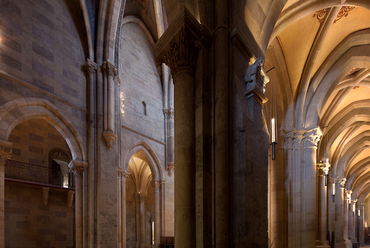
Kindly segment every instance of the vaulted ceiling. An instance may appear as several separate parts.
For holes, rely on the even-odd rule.
[[[269,101],[264,108],[266,120],[274,117],[278,119],[279,126],[285,131],[310,129],[319,126],[323,132],[318,151],[318,160],[324,161],[328,157],[331,164],[330,177],[334,179],[343,177],[347,179],[346,189],[354,191],[353,199],[359,198],[362,191],[365,195],[369,192],[370,171],[370,77],[370,9],[352,5],[344,5],[328,6],[300,16],[280,31],[277,26],[284,21],[285,16],[296,11],[302,11],[299,5],[306,1],[288,0],[282,12],[276,25],[266,53],[265,69],[276,68],[267,73],[271,80],[265,91]]]

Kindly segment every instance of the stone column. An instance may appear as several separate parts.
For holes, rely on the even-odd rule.
[[[12,153],[12,143],[5,141],[0,140],[0,247],[5,247],[5,224],[4,220],[5,216],[5,208],[4,204],[5,194],[4,190],[5,188],[5,180],[4,182],[5,174],[5,164],[7,159],[11,159]]]
[[[136,192],[135,194],[134,192],[135,200],[135,214],[136,232],[136,240],[135,247],[140,247],[141,237],[140,239],[141,234],[140,229],[140,200],[141,196],[140,193]]]
[[[361,206],[359,208],[361,213],[360,214],[359,220],[358,220],[359,222],[359,226],[358,231],[359,231],[358,235],[359,237],[359,241],[362,247],[363,245],[364,247],[364,208],[365,204],[363,203],[361,203]]]
[[[117,75],[117,71],[116,67],[112,64],[108,62],[103,62],[103,68],[106,72],[104,88],[104,129],[103,136],[105,139],[108,147],[110,148],[113,144],[116,139],[115,128],[115,85],[114,80]]]
[[[351,202],[351,197],[352,191],[350,190],[345,190],[345,194],[344,211],[344,239],[347,240],[349,236],[349,214],[351,214],[352,210],[351,211],[349,203]]]
[[[148,243],[146,241],[146,205],[145,207],[146,196],[145,196],[141,194],[140,199],[139,205],[140,215],[140,247],[149,247]]]
[[[75,238],[75,247],[78,248],[82,248],[83,246],[83,174],[84,170],[89,166],[86,162],[73,160],[68,165],[70,171],[74,173],[75,177],[75,233],[76,231]]]
[[[165,232],[165,222],[166,224],[165,217],[166,214],[165,209],[165,180],[161,180],[160,183],[160,187],[161,201],[161,236],[164,236]]]
[[[335,201],[335,210],[336,214],[335,229],[335,247],[338,248],[345,248],[346,246],[344,238],[344,206],[346,202],[344,199],[344,185],[346,181],[346,179],[345,178],[341,178],[336,180]]]
[[[287,177],[286,184],[288,199],[287,209],[288,213],[288,234],[287,236],[288,248],[292,248],[293,246],[293,237],[292,233],[293,221],[293,213],[292,208],[293,210],[292,201],[292,178],[293,172],[294,158],[293,153],[294,155],[293,148],[293,143],[294,131],[292,131],[287,133],[285,138],[284,149],[286,154],[287,166],[286,179]],[[270,244],[274,238],[274,237],[270,236]]]
[[[126,214],[127,216],[126,209],[126,180],[129,176],[129,172],[122,170],[120,171],[121,179],[121,241],[121,246],[122,248],[126,248],[126,229],[127,231],[126,222]]]
[[[316,154],[318,141],[319,141],[322,134],[320,128],[315,128],[311,130],[304,133],[303,146],[303,154],[302,159],[303,163],[302,174],[302,217],[302,247],[312,248],[316,246],[316,190]]]
[[[349,226],[348,235],[351,239],[352,242],[357,242],[356,235],[355,237],[356,232],[355,229],[356,225],[357,213],[356,207],[357,199],[356,200],[352,200],[351,204],[351,208],[349,211]],[[355,211],[352,210],[355,209]]]
[[[176,114],[175,117],[175,162],[176,166],[175,181],[175,247],[192,248],[196,246],[195,193],[195,187],[196,183],[195,174],[195,167],[196,163],[195,158],[195,72],[197,61],[198,52],[201,46],[201,29],[200,25],[186,9],[180,15],[174,25],[170,26],[156,44],[155,48],[157,56],[157,63],[165,62],[170,68],[174,82],[174,94]]]
[[[316,242],[316,247],[321,247],[330,248],[329,243],[327,240],[327,198],[328,200],[327,193],[327,186],[325,186],[325,174],[326,164],[321,164],[319,165],[318,166],[318,222],[319,220],[318,227],[318,239]]]
[[[160,193],[160,181],[156,180],[153,180],[152,183],[154,195],[154,239],[155,243],[154,246],[155,248],[159,248],[160,246],[161,226],[161,218],[160,209],[161,201],[160,203],[161,198]]]
[[[94,244],[95,236],[94,229],[95,231],[95,208],[94,206],[96,201],[95,188],[96,187],[95,180],[95,166],[96,128],[96,73],[98,69],[98,65],[94,62],[87,58],[85,66],[85,69],[87,73],[87,97],[88,117],[89,125],[87,125],[88,160],[91,164],[90,168],[84,181],[84,185],[88,192],[85,199],[87,203],[85,207],[87,208],[85,216],[85,221],[87,227],[85,231],[87,234],[87,241],[84,247],[89,247]]]

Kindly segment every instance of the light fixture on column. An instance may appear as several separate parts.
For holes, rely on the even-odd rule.
[[[335,183],[333,183],[332,186],[332,192],[333,200],[333,204],[335,201]]]
[[[323,170],[325,174],[325,186],[327,186],[327,181],[329,169],[330,167],[329,159],[328,157],[325,161],[323,168]]]
[[[359,218],[361,214],[360,209],[359,208],[357,211],[358,215]]]
[[[271,134],[272,151],[272,160],[275,160],[275,152],[276,136],[276,125],[275,118],[272,118],[271,121],[271,132],[272,136]]]
[[[351,206],[351,197],[352,191],[350,190],[346,190],[347,198],[348,198],[348,202],[349,210],[352,208],[350,208]]]

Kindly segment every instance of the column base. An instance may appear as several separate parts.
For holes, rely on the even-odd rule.
[[[323,241],[316,240],[316,248],[330,248],[329,242],[327,240]]]

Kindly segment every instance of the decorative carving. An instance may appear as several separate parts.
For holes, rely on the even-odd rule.
[[[166,170],[168,171],[169,178],[170,177],[171,177],[173,173],[174,169],[174,163],[168,163],[168,166]]]
[[[85,66],[85,70],[89,73],[95,73],[98,69],[98,65],[94,62],[89,59],[87,59],[86,62]]]
[[[103,67],[106,72],[108,76],[116,77],[117,75],[117,70],[114,64],[112,64],[109,62],[104,61],[103,63]]]
[[[174,109],[172,108],[168,108],[170,109],[163,109],[163,114],[164,112],[165,119],[170,119],[172,118],[173,120],[174,116]]]
[[[346,198],[347,200],[351,199],[352,190],[345,190]]]
[[[322,132],[320,128],[318,127],[306,132],[304,135],[304,148],[310,148],[314,147],[317,148],[317,145],[320,140],[321,136],[322,136]]]
[[[80,161],[72,160],[68,165],[70,173],[71,172],[73,172],[76,177],[82,177],[84,170],[84,169],[88,167],[88,163],[84,162],[85,161]]]
[[[176,36],[171,42],[167,49],[161,54],[163,55],[158,56],[156,61],[158,65],[159,64],[166,63],[170,68],[174,79],[178,73],[182,71],[189,71],[193,73],[195,72],[198,52],[202,44],[193,34],[187,26],[183,26]]]
[[[152,180],[151,183],[153,187],[153,190],[159,190],[160,188],[160,184],[162,183],[158,180]]]
[[[317,165],[317,169],[320,171],[321,170],[324,175],[328,175],[329,169],[331,165],[330,165],[329,161],[326,160],[324,163],[320,164]]]
[[[103,136],[107,144],[107,147],[110,148],[111,148],[113,144],[117,137],[114,133],[108,131],[104,131],[106,132],[103,132]]]
[[[344,186],[346,182],[346,178],[338,178],[337,177],[336,182],[340,187],[340,188],[344,188]]]
[[[0,163],[6,164],[5,163],[7,159],[11,159],[12,155],[12,149],[8,147],[2,146],[0,146]]]
[[[335,23],[344,17],[347,17],[350,11],[351,11],[356,7],[350,6],[343,6],[339,12],[336,18],[333,23]],[[315,12],[313,16],[314,18],[316,17],[321,24],[325,16],[327,11],[328,11],[328,7],[327,9],[323,9]]]

